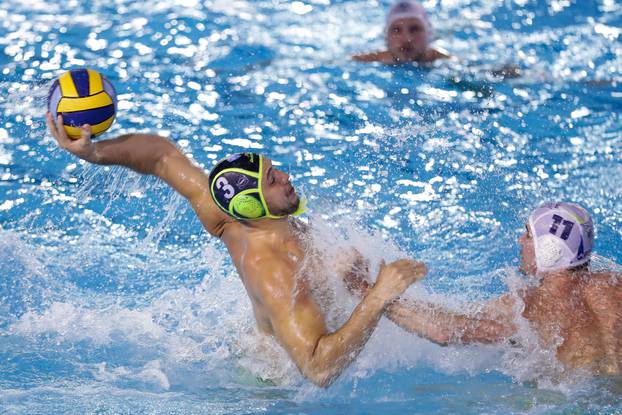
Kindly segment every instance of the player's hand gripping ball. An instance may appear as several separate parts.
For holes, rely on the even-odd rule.
[[[90,69],[75,69],[62,74],[53,84],[48,94],[48,108],[55,121],[60,113],[63,118],[64,127],[69,137],[77,140],[81,135],[80,127],[86,124],[91,125],[92,136],[100,135],[110,127],[115,119],[117,104],[116,92],[109,80],[98,72]]]

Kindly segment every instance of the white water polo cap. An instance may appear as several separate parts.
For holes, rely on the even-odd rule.
[[[409,0],[402,0],[394,3],[391,7],[387,15],[385,29],[385,35],[388,36],[391,25],[396,21],[400,19],[411,18],[417,18],[423,25],[426,32],[428,43],[431,42],[433,35],[432,27],[427,14],[423,6],[415,1]]]
[[[594,232],[592,219],[586,210],[574,203],[558,202],[545,202],[533,211],[529,217],[528,225],[534,241],[537,270],[541,272],[572,268],[583,264],[589,261],[594,241]]]

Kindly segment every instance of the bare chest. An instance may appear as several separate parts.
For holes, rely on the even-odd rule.
[[[249,246],[245,252],[240,252],[234,260],[252,305],[255,318],[259,329],[266,334],[274,334],[271,322],[271,314],[267,303],[274,298],[266,298],[271,296],[271,288],[278,284],[292,285],[292,296],[303,287],[299,280],[306,269],[308,256],[302,243],[296,237],[284,239],[277,245]],[[268,264],[273,261],[278,262],[286,261],[288,265],[287,269],[293,271],[285,277],[288,281],[273,281],[271,274],[258,273],[256,264],[260,262],[264,264]],[[285,304],[292,302],[285,299],[280,299]],[[278,278],[285,278],[281,273]]]

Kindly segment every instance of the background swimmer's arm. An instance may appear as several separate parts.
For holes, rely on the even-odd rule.
[[[453,57],[452,56],[431,47],[428,51],[426,58],[430,61],[434,61],[440,59],[450,59]]]
[[[482,310],[471,315],[452,312],[444,309],[440,306],[428,303],[401,300],[392,304],[387,308],[386,316],[403,329],[416,334],[440,345],[445,345],[459,343],[495,343],[509,338],[516,330],[513,322],[513,299],[508,295],[504,295],[497,300],[490,302]]]
[[[375,52],[371,53],[354,55],[352,56],[352,60],[360,62],[374,62],[381,61],[381,55],[380,57],[381,52]]]
[[[396,62],[395,57],[388,51],[381,51],[379,52],[375,52],[364,54],[360,54],[352,56],[352,60],[360,62],[380,62],[386,64],[395,64]],[[449,59],[452,57],[436,49],[431,48],[426,51],[425,56],[421,59],[420,63],[426,63],[433,62],[440,59]]]
[[[490,302],[480,311],[471,315],[455,313],[444,309],[440,306],[424,302],[401,299],[388,306],[385,315],[402,329],[416,334],[438,344],[443,345],[455,343],[493,343],[501,341],[511,336],[516,329],[513,323],[514,309],[514,299],[507,294],[498,299]],[[353,294],[364,295],[373,287],[372,283],[366,281],[365,268],[353,267],[351,272],[344,273],[343,279],[347,287]]]
[[[62,116],[58,117],[56,125],[48,112],[47,117],[48,127],[60,147],[83,159],[92,163],[106,165],[121,165],[140,173],[154,175],[164,180],[175,190],[190,201],[199,218],[208,231],[213,234],[217,233],[217,223],[222,216],[212,200],[209,190],[208,177],[206,173],[189,159],[169,140],[160,136],[148,134],[126,134],[113,139],[103,140],[96,143],[91,141],[91,132],[90,127],[82,128],[82,137],[76,140],[69,139],[62,125]]]
[[[379,52],[375,52],[364,54],[360,54],[352,56],[352,60],[360,62],[380,62],[386,64],[390,64],[394,63],[394,59],[392,55],[387,51],[383,51]]]
[[[319,386],[326,387],[354,360],[374,330],[386,304],[398,296],[413,282],[425,274],[425,265],[408,260],[401,260],[382,267],[375,286],[354,310],[346,323],[332,333],[328,333],[321,310],[313,299],[303,278],[296,278],[296,268],[285,260],[266,260],[254,265],[251,273],[257,275],[257,281],[261,281],[261,300],[268,310],[274,334],[292,358],[304,376]]]
[[[490,74],[496,78],[509,79],[517,78],[521,76],[521,68],[514,64],[507,63],[499,68],[491,70]]]

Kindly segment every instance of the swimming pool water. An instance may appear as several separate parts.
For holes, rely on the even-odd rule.
[[[58,149],[44,126],[45,99],[51,80],[63,71],[84,65],[101,71],[114,83],[119,95],[118,119],[104,138],[130,131],[149,131],[167,135],[207,170],[224,155],[248,149],[268,154],[289,171],[310,200],[309,220],[321,249],[353,243],[374,260],[412,256],[425,260],[431,273],[410,295],[428,295],[452,308],[466,301],[493,297],[522,281],[516,272],[519,237],[527,212],[541,201],[558,198],[580,202],[592,212],[597,228],[596,267],[621,262],[622,212],[618,188],[622,177],[621,5],[611,0],[593,1],[425,1],[438,39],[434,43],[460,59],[423,68],[408,65],[396,67],[351,62],[349,55],[381,48],[384,13],[391,2],[315,0],[295,1],[26,1],[0,1],[0,111],[0,413],[279,413],[332,414],[355,413],[622,413],[620,379],[595,379],[580,372],[555,378],[556,361],[525,332],[525,348],[498,346],[440,347],[405,333],[384,319],[359,357],[331,388],[321,391],[302,379],[279,346],[255,331],[250,305],[222,244],[208,237],[184,200],[158,181],[115,167],[89,166]],[[337,282],[328,279],[335,301],[327,311],[330,326],[341,324],[356,303]],[[505,82],[488,76],[488,70],[508,62],[519,65],[524,75]]]

